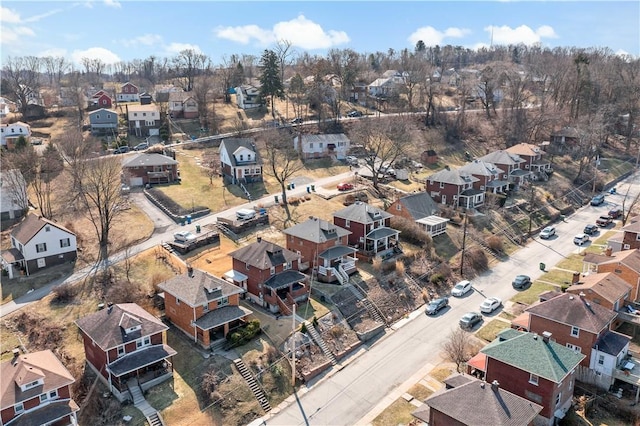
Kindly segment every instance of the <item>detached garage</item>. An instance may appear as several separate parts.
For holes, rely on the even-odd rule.
[[[131,187],[138,186],[143,186],[147,184],[154,184],[171,183],[179,179],[178,170],[178,162],[171,158],[161,154],[155,153],[141,153],[126,159],[123,163],[123,172],[126,181]]]

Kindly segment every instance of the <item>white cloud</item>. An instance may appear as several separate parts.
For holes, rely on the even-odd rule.
[[[508,26],[490,26],[483,28],[490,36],[492,35],[493,44],[504,45],[513,45],[521,43],[527,45],[532,45],[538,43],[540,43],[542,38],[557,38],[557,35],[552,27],[546,25],[539,27],[536,31],[525,25],[522,25],[516,28],[512,28]]]
[[[167,54],[176,54],[184,50],[193,50],[197,53],[202,53],[202,52],[198,45],[195,45],[187,43],[180,43],[174,42],[164,46],[164,48]]]
[[[1,22],[12,23],[19,23],[21,22],[20,15],[16,12],[10,9],[4,7],[0,7],[0,20]]]
[[[271,30],[261,28],[255,25],[250,25],[234,27],[219,27],[214,30],[214,33],[217,37],[237,42],[245,45],[253,42],[261,46],[265,46],[280,40],[286,40],[291,41],[292,45],[305,49],[324,49],[348,42],[351,40],[345,31],[325,30],[318,24],[300,15],[298,17],[291,20],[276,23]]]
[[[0,44],[6,44],[13,43],[19,41],[22,37],[29,36],[33,37],[35,35],[34,31],[27,27],[18,26],[16,27],[4,27],[0,33]]]
[[[120,3],[116,0],[104,0],[104,4],[109,7],[118,8],[118,9],[122,7]]]
[[[100,47],[92,47],[85,50],[74,50],[71,56],[74,63],[78,64],[82,64],[82,58],[99,59],[103,62],[107,64],[113,64],[121,61],[121,59],[114,53],[107,49]]]
[[[442,45],[446,38],[462,38],[472,32],[468,29],[452,27],[448,28],[443,31],[440,31],[430,26],[419,28],[410,35],[408,40],[414,45],[421,40],[428,46]]]
[[[124,39],[120,42],[126,47],[130,47],[139,45],[150,46],[156,44],[161,44],[163,40],[162,36],[155,34],[146,34],[130,39]]]

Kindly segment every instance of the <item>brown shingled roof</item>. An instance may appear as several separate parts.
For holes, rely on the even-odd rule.
[[[532,315],[548,319],[560,323],[576,327],[594,333],[598,333],[610,324],[617,314],[611,310],[589,301],[573,294],[566,293],[525,309]]]
[[[260,240],[230,253],[230,256],[235,259],[248,264],[261,270],[264,270],[285,263],[293,261],[299,258],[299,255],[276,244],[264,240]]]
[[[23,244],[27,244],[45,225],[50,225],[60,229],[70,234],[75,235],[73,232],[58,224],[49,220],[38,216],[34,214],[30,214],[12,231],[11,235],[18,241]]]
[[[590,274],[582,278],[578,284],[572,285],[566,291],[575,294],[586,293],[584,294],[595,293],[605,300],[614,303],[622,297],[628,294],[633,287],[615,274],[608,272],[602,273]]]

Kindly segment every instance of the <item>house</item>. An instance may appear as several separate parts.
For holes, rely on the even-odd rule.
[[[398,88],[407,83],[406,82],[407,74],[394,70],[387,70],[382,76],[382,77],[375,80],[368,85],[368,95],[375,97],[387,97],[398,90]]]
[[[142,92],[139,96],[140,104],[143,105],[149,105],[152,103],[153,99],[152,95],[146,92]]]
[[[438,162],[438,156],[435,150],[429,149],[430,150],[426,150],[421,153],[420,161],[424,164],[434,164]]]
[[[310,159],[335,156],[336,159],[341,160],[345,159],[351,145],[349,138],[344,134],[320,134],[316,135],[308,134],[300,134],[294,138],[294,149],[300,152],[303,159]]]
[[[638,301],[639,298],[638,289],[640,285],[640,249],[628,250],[617,252],[607,249],[603,255],[589,253],[584,257],[583,262],[584,273],[596,272],[601,273],[609,272],[613,273],[632,286],[632,289],[630,297],[632,301]]]
[[[111,97],[106,93],[102,90],[101,90],[95,94],[90,98],[88,102],[88,106],[90,109],[107,108],[112,108],[113,104]]]
[[[126,108],[128,121],[129,133],[138,137],[154,136],[159,135],[160,121],[160,113],[159,108],[155,105],[127,105]]]
[[[443,218],[436,215],[438,211],[438,204],[425,192],[418,192],[416,193],[407,195],[398,199],[389,206],[386,211],[392,214],[415,222],[432,237],[446,233],[446,225],[449,219]]]
[[[555,152],[563,152],[574,149],[578,144],[580,140],[580,134],[576,128],[568,126],[566,126],[561,129],[550,134],[550,143],[551,149]]]
[[[178,162],[170,157],[157,153],[141,153],[134,156],[125,158],[122,165],[123,172],[128,179],[130,186],[143,186],[147,184],[152,184],[171,183],[179,180],[178,166]]]
[[[640,249],[640,216],[636,216],[629,219],[629,222],[621,228],[622,233],[617,233],[607,241],[608,246],[611,247],[613,252],[624,250],[631,250]]]
[[[456,374],[454,378],[445,379],[446,389],[435,393],[424,401],[424,408],[420,408],[411,414],[428,425],[492,425],[531,426],[543,407],[502,388],[498,381],[487,383],[470,376]],[[469,409],[469,405],[460,401],[472,401],[473,409]]]
[[[358,201],[353,204],[343,209],[333,213],[333,223],[338,226],[352,232],[348,236],[348,242],[350,246],[358,248],[358,253],[366,258],[380,257],[384,259],[393,256],[394,253],[400,251],[399,240],[399,231],[390,227],[390,220],[393,215],[373,206],[362,202]]]
[[[13,220],[22,217],[28,209],[28,203],[27,184],[20,170],[16,169],[11,169],[0,171],[0,221]]]
[[[279,312],[285,315],[290,315],[295,305],[308,299],[310,292],[307,276],[299,271],[300,255],[258,237],[257,241],[230,253],[233,269],[225,273],[225,278],[247,291],[247,297],[253,302],[275,313]]]
[[[518,156],[526,162],[523,163],[524,169],[533,173],[534,179],[541,180],[548,180],[548,176],[552,172],[551,163],[543,158],[546,154],[539,146],[527,143],[519,143],[506,149],[507,152]]]
[[[16,110],[16,106],[15,102],[13,102],[4,97],[0,97],[0,118],[4,118],[5,117],[10,113]]]
[[[348,246],[348,237],[352,232],[339,227],[332,223],[316,217],[312,217],[307,220],[283,231],[286,236],[286,248],[300,255],[301,270],[305,270],[310,267],[315,272],[318,279],[325,282],[332,282],[339,281],[341,285],[349,281],[349,275],[357,271],[356,265],[355,248]]]
[[[77,256],[76,235],[62,226],[49,220],[33,214],[28,214],[24,220],[11,231],[11,248],[2,252],[3,269],[7,270],[9,277],[13,277],[13,268],[16,267],[24,271],[27,276],[42,269],[76,260]]]
[[[484,204],[485,192],[472,187],[479,179],[470,174],[455,169],[451,170],[447,165],[443,170],[429,176],[426,180],[426,192],[437,202],[450,205],[458,205],[465,208],[475,208]]]
[[[480,160],[494,165],[507,173],[507,179],[515,185],[520,185],[526,180],[530,178],[531,174],[529,170],[524,169],[524,164],[526,161],[516,154],[511,153],[505,150],[497,150],[479,158]]]
[[[539,334],[527,332],[521,332],[511,329],[506,329],[499,333],[497,338],[486,346],[466,364],[469,371],[482,374],[487,383],[498,382],[502,388],[543,407],[534,422],[538,425],[555,425],[557,419],[562,419],[571,406],[575,383],[576,369],[586,356],[553,341],[550,333]]]
[[[367,84],[364,82],[355,82],[351,87],[349,93],[349,101],[352,102],[357,103],[361,105],[366,105],[367,93]]]
[[[21,136],[25,138],[26,142],[29,143],[31,135],[31,128],[29,124],[19,121],[11,124],[4,123],[0,124],[0,146],[8,149],[12,149],[15,145],[17,141]]]
[[[508,190],[509,184],[505,171],[492,164],[482,160],[476,159],[459,168],[458,171],[467,175],[471,175],[478,180],[472,183],[474,189],[495,194],[503,194]]]
[[[198,118],[199,114],[198,109],[198,104],[192,92],[176,91],[173,92],[169,92],[168,105],[168,111],[171,118],[182,118],[189,119]]]
[[[118,114],[113,110],[103,108],[96,110],[89,113],[90,130],[92,135],[107,135],[115,137],[118,133]]]
[[[263,105],[262,104],[259,88],[252,85],[243,85],[235,88],[236,102],[239,108],[244,109],[248,109],[257,108]]]
[[[0,363],[0,376],[2,380],[0,384],[0,424],[8,426],[13,425],[77,425],[77,414],[79,407],[71,396],[71,385],[75,382],[74,378],[57,357],[49,350],[34,352],[21,355],[17,348],[13,353],[13,359]]]
[[[603,273],[591,273],[581,277],[580,273],[575,275],[579,281],[567,288],[566,292],[577,296],[582,295],[587,300],[592,303],[600,305],[613,311],[618,311],[624,307],[625,301],[629,301],[633,287],[622,279],[611,272]]]
[[[222,174],[225,181],[233,184],[258,182],[262,182],[262,162],[260,156],[253,139],[247,138],[227,138],[222,140],[219,148]]]
[[[121,402],[131,398],[130,387],[139,386],[143,392],[160,383],[173,377],[172,358],[177,352],[166,343],[166,331],[169,327],[135,303],[115,304],[74,321],[83,340],[85,354],[88,366],[93,370],[116,398]]]
[[[139,102],[139,91],[138,87],[129,82],[127,82],[121,87],[119,92],[116,97],[118,102]]]
[[[175,326],[203,347],[208,348],[216,343],[225,342],[227,334],[246,322],[251,311],[239,305],[240,297],[245,291],[239,287],[198,269],[188,268],[187,272],[160,283],[158,287],[164,291],[165,315]]]

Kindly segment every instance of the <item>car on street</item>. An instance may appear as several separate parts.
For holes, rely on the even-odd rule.
[[[608,216],[612,218],[613,219],[618,219],[622,214],[622,209],[618,208],[613,208],[608,212]]]
[[[352,166],[358,166],[359,164],[358,158],[354,156],[347,156],[345,159],[346,163]]]
[[[522,275],[517,275],[512,282],[512,286],[517,289],[522,288],[524,288],[531,283],[531,279],[529,276],[520,274]]]
[[[122,154],[130,152],[130,147],[126,145],[116,148],[113,152],[115,154]]]
[[[590,204],[593,206],[598,206],[604,203],[605,198],[604,194],[598,194],[591,199]]]
[[[589,237],[588,235],[583,233],[584,234],[577,234],[574,238],[573,243],[574,241],[574,244],[581,246],[587,242],[588,242],[590,238]]]
[[[425,310],[426,315],[433,315],[437,314],[440,310],[448,306],[448,298],[446,297],[442,297],[440,298],[434,299],[430,301]]]
[[[148,149],[149,147],[148,143],[141,143],[137,145],[133,148],[136,151],[140,151]]]
[[[583,233],[589,235],[593,235],[599,232],[599,229],[597,225],[591,224],[589,224],[585,226],[583,230]]]
[[[467,293],[472,290],[472,286],[471,282],[467,280],[465,280],[458,282],[453,288],[451,294],[456,297],[461,297],[465,295]]]
[[[176,232],[174,235],[174,240],[177,242],[181,243],[185,243],[197,239],[196,235],[195,235],[188,231],[179,231],[181,232]]]
[[[473,329],[475,325],[483,321],[482,317],[479,313],[475,312],[468,312],[460,319],[459,324],[462,329],[469,330]]]
[[[299,124],[303,123],[303,119],[299,117],[293,119],[289,122],[292,124]]]
[[[596,219],[596,224],[600,227],[606,227],[613,223],[612,219],[608,215],[606,216],[603,215]]]
[[[362,117],[363,115],[361,111],[356,110],[352,110],[347,113],[348,118],[349,117]]]
[[[484,300],[480,306],[480,310],[482,313],[489,314],[491,313],[502,306],[502,300],[496,297],[489,297]]]
[[[340,191],[344,191],[351,190],[354,188],[354,185],[350,183],[344,182],[342,182],[337,185],[337,189]]]
[[[540,238],[544,239],[548,239],[555,235],[556,235],[556,231],[555,227],[551,226],[546,226],[540,233]]]

